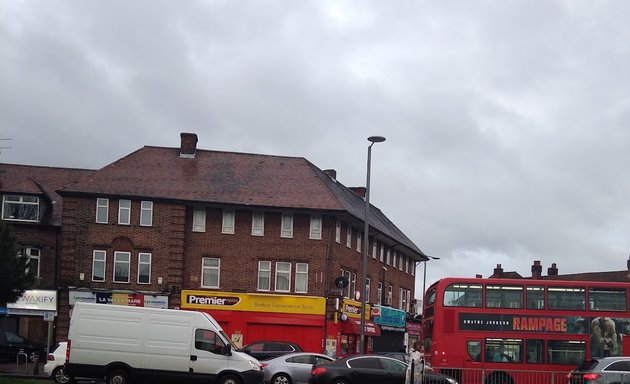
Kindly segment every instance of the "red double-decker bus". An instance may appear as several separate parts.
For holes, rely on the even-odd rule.
[[[565,383],[567,373],[585,360],[594,357],[630,354],[630,340],[629,283],[489,278],[444,278],[431,285],[427,290],[423,302],[423,332],[426,355],[433,368],[454,377],[462,384],[486,384]]]

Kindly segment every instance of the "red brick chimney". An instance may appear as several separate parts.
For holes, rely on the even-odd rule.
[[[552,263],[551,267],[548,268],[547,273],[548,276],[558,276],[558,269],[556,263]]]
[[[180,153],[180,157],[184,157],[193,158],[195,157],[196,150],[196,146],[198,141],[197,135],[193,133],[181,133],[180,136],[181,140]]]
[[[538,260],[536,260],[532,266],[531,268],[532,274],[532,279],[540,279],[542,275],[542,266],[540,261]]]
[[[493,274],[491,277],[499,278],[503,277],[503,273],[504,271],[501,265],[502,264],[497,264],[496,268],[494,269]]]
[[[363,198],[365,198],[366,192],[366,187],[350,187],[349,189],[359,196]]]

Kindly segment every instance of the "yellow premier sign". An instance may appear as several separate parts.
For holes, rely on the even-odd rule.
[[[200,291],[184,290],[181,293],[181,308],[192,309],[205,309],[238,311],[261,312],[288,313],[303,314],[324,315],[326,303],[324,298],[320,297],[306,296],[298,296],[267,294],[254,294],[226,292]]]

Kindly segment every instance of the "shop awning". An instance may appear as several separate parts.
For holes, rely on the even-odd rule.
[[[353,334],[360,335],[361,319],[349,319],[342,323],[341,328],[341,332],[347,334]],[[381,331],[379,325],[367,320],[365,322],[365,336],[381,336]]]

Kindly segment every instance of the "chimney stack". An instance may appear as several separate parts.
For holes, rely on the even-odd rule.
[[[630,254],[627,261],[627,269],[630,273]]]
[[[551,267],[549,268],[548,268],[547,272],[548,276],[558,276],[558,269],[556,263],[552,263]]]
[[[532,279],[540,279],[542,275],[542,266],[540,261],[538,260],[536,260],[532,266],[531,268],[532,274]]]
[[[323,172],[331,178],[331,179],[336,180],[337,173],[336,170],[332,169],[323,170]]]
[[[366,187],[350,187],[349,189],[359,196],[365,199],[366,191]]]
[[[196,146],[198,141],[197,135],[193,133],[181,133],[180,136],[181,141],[180,152],[180,157],[193,158],[195,157],[196,150]]]
[[[503,273],[504,271],[501,265],[502,264],[497,264],[496,268],[495,268],[492,276],[491,277],[499,278],[503,277]]]

